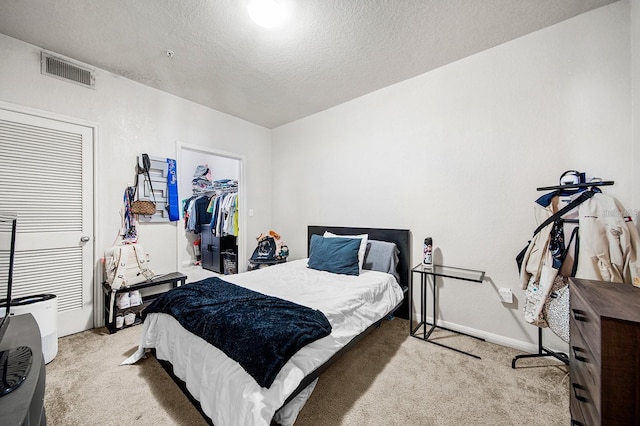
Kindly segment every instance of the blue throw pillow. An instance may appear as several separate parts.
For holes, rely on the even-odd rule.
[[[359,268],[358,253],[360,246],[361,239],[357,238],[327,238],[317,235],[312,235],[311,240],[308,267],[313,269],[330,272],[338,274],[353,275],[359,275]]]

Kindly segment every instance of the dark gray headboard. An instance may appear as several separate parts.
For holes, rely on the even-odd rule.
[[[322,226],[308,226],[308,254],[310,241],[312,235],[322,235],[327,231],[340,235],[349,235],[368,234],[370,239],[391,242],[395,243],[399,250],[399,256],[398,273],[400,277],[400,285],[405,291],[405,300],[401,308],[396,311],[396,316],[408,319],[408,300],[407,293],[409,285],[410,273],[410,263],[411,249],[410,245],[411,239],[409,230],[372,228],[350,227]]]

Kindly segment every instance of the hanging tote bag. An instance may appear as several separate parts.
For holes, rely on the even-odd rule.
[[[131,212],[134,214],[149,216],[155,215],[156,208],[155,203],[149,200],[136,200],[132,203]]]
[[[566,343],[570,343],[570,294],[568,282],[563,277],[557,276],[555,280],[548,298],[543,308],[543,315],[550,330],[551,330]]]
[[[149,174],[150,164],[150,160],[147,154],[142,154],[143,164],[141,168],[138,164],[137,166],[136,183],[135,187],[137,192],[138,184],[138,176],[143,173],[144,181],[149,183],[150,191],[154,201],[148,200],[140,200],[138,192],[138,198],[131,204],[131,212],[134,214],[149,216],[155,215],[156,211],[155,195],[153,189],[152,183]]]
[[[557,276],[543,308],[543,315],[549,328],[566,343],[570,343],[570,293],[568,279],[563,277]],[[562,262],[566,258],[572,242],[575,238],[574,261],[571,276],[575,276],[578,264],[577,262],[579,251],[579,226],[574,229],[562,255]]]

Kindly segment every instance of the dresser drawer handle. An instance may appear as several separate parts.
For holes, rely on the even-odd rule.
[[[585,312],[581,310],[576,309],[572,309],[574,318],[575,320],[585,322],[589,322]]]
[[[577,354],[581,353],[585,353],[583,349],[576,346],[572,346],[572,348],[574,355],[574,359],[578,361],[585,362],[587,362],[587,358]]]
[[[572,385],[574,393],[575,398],[579,401],[584,402],[588,402],[588,399],[584,396],[578,395],[578,390],[585,391],[586,393],[586,389],[581,385],[574,383]]]

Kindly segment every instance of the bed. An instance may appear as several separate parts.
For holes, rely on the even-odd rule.
[[[144,356],[145,351],[151,348],[156,357],[210,423],[220,426],[241,424],[246,425],[292,424],[314,387],[318,376],[341,355],[383,320],[393,314],[406,318],[408,313],[406,297],[409,275],[410,234],[405,230],[309,226],[308,230],[309,244],[309,257],[249,272],[221,277],[231,287],[272,298],[284,299],[302,307],[320,312],[330,325],[328,334],[319,337],[295,352],[277,372],[267,386],[261,386],[257,377],[250,374],[250,370],[225,354],[224,350],[207,343],[206,338],[200,337],[183,328],[183,324],[167,313],[148,313],[144,322],[139,350],[123,363],[132,363]],[[367,244],[358,243],[358,274],[334,273],[333,270],[341,261],[319,254],[324,250],[335,252],[334,247],[347,247],[351,257],[355,248],[353,239],[339,236],[357,236],[368,234]],[[396,259],[387,264],[375,255],[388,252],[389,242],[395,244]],[[380,271],[390,265],[395,266],[394,270]],[[199,286],[207,287],[208,283],[198,282]],[[317,261],[327,264],[318,266]]]

